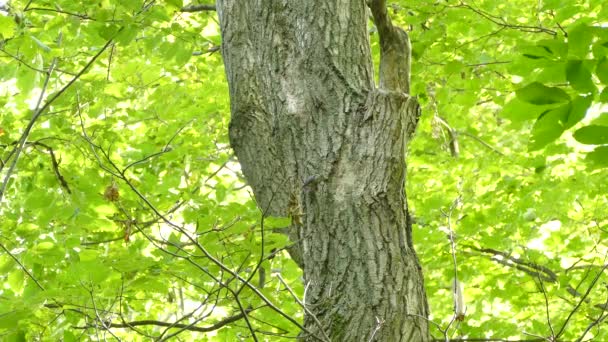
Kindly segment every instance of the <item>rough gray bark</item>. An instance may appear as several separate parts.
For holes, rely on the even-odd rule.
[[[270,215],[291,217],[296,246],[307,287],[306,305],[313,315],[307,314],[303,325],[316,336],[323,336],[312,315],[320,321],[325,334],[333,341],[429,341],[426,300],[421,270],[411,243],[406,213],[404,153],[408,138],[415,129],[419,113],[417,101],[402,91],[409,89],[409,75],[380,78],[388,81],[379,89],[375,88],[368,36],[366,2],[362,0],[294,1],[282,0],[217,0],[217,8],[223,37],[222,50],[230,91],[231,109],[230,139],[243,171],[261,208],[267,209]],[[382,0],[375,0],[370,3],[376,23],[385,19],[384,29],[392,26],[385,13],[376,9],[386,6]],[[397,69],[401,75],[409,65],[381,66],[381,73]],[[403,54],[397,45],[384,44],[381,50]],[[305,340],[316,341],[314,336],[302,335]]]

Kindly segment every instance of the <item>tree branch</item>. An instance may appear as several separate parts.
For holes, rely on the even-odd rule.
[[[0,248],[6,252],[20,267],[26,274],[38,287],[40,289],[44,292],[45,289],[40,283],[33,275],[33,274],[29,272],[27,268],[20,262],[18,258],[11,253],[1,242],[0,244]]]
[[[212,11],[216,11],[216,7],[217,6],[213,5],[197,4],[199,5],[191,5],[183,7],[179,10],[182,12],[187,12],[191,13],[193,12]]]
[[[60,184],[68,193],[69,194],[71,194],[71,191],[66,180],[65,179],[61,174],[59,170],[59,162],[58,162],[53,149],[49,146],[43,143],[41,143],[37,141],[29,143],[28,144],[35,146],[39,146],[47,150],[51,158],[52,167],[55,174]]]
[[[54,59],[49,68],[45,82],[40,95],[36,109],[30,121],[22,134],[18,145],[14,148],[15,154],[14,159],[6,173],[4,181],[0,189],[0,204],[8,186],[8,182],[17,164],[21,152],[37,119],[48,109],[53,102],[57,99],[81,77],[97,59],[110,45],[113,41],[114,37],[120,33],[123,28],[121,27],[112,38],[109,39],[106,43],[87,63],[78,74],[73,77],[67,84],[52,96],[40,107],[40,104],[43,98],[52,72],[57,61]]]
[[[104,328],[129,328],[137,326],[146,326],[150,325],[164,327],[178,328],[190,331],[201,332],[208,332],[217,330],[229,324],[244,318],[246,314],[240,313],[233,316],[228,317],[210,326],[206,327],[191,326],[190,324],[172,323],[154,320],[144,320],[121,323],[108,323],[104,324]],[[87,325],[85,326],[77,326],[72,328],[79,329],[89,329],[99,327],[96,325]],[[249,313],[255,309],[248,308],[250,309],[245,309],[245,313]]]
[[[538,33],[546,33],[556,37],[557,32],[553,30],[538,26],[518,25],[508,23],[506,20],[500,17],[483,11],[475,8],[465,3],[461,3],[461,4],[453,6],[449,6],[447,7],[460,8],[464,8],[472,11],[484,18],[495,24],[505,28],[519,30],[523,32]]]
[[[372,13],[374,23],[378,29],[381,54],[379,71],[380,81],[379,88],[387,90],[401,92],[409,94],[410,90],[411,47],[409,37],[403,29],[393,25],[387,11],[386,4],[386,0],[368,0],[367,3]]]

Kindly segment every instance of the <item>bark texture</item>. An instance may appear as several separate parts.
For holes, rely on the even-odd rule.
[[[231,110],[230,140],[260,206],[271,215],[292,217],[294,254],[298,255],[308,289],[305,300],[311,314],[306,314],[304,326],[314,334],[301,336],[308,341],[315,341],[325,334],[333,341],[429,341],[427,317],[428,313],[421,270],[411,242],[406,213],[404,153],[408,138],[415,128],[420,113],[416,99],[403,92],[409,88],[409,81],[394,77],[397,86],[381,83],[380,89],[375,88],[368,36],[366,1],[361,0],[293,1],[283,0],[217,0],[217,8],[223,37],[222,50],[230,92]],[[399,65],[384,67],[384,72],[406,67]],[[383,1],[370,3],[372,10],[374,4],[384,6]]]

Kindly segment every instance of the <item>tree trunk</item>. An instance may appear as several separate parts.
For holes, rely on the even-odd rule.
[[[305,299],[307,310],[304,325],[308,332],[301,335],[304,340],[359,341],[429,341],[427,316],[428,312],[421,270],[412,245],[404,190],[405,172],[404,152],[408,137],[413,133],[419,114],[417,101],[405,93],[409,87],[409,75],[399,76],[403,72],[409,73],[409,58],[406,67],[390,66],[391,53],[405,51],[392,43],[407,34],[387,21],[384,0],[374,0],[369,3],[382,39],[381,89],[375,88],[368,35],[368,11],[364,0],[289,1],[285,0],[217,0],[217,8],[223,37],[222,50],[230,92],[231,110],[230,139],[245,176],[252,188],[259,206],[271,215],[292,217],[292,240],[296,243],[292,254],[303,270],[307,290]]]

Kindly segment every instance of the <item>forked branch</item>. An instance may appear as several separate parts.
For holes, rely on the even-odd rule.
[[[380,82],[379,87],[386,90],[403,92],[409,94],[410,90],[411,49],[411,46],[408,34],[401,28],[393,25],[387,11],[386,0],[368,0],[367,4],[371,10],[374,22],[378,30],[380,43],[381,53],[379,72],[380,74]]]

